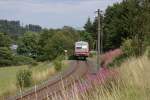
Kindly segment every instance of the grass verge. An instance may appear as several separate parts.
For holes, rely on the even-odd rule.
[[[62,89],[62,93],[63,95],[61,97],[57,95],[52,98],[52,100],[91,100],[150,100],[150,61],[146,56],[143,56],[139,58],[131,58],[122,63],[119,68],[117,68],[119,75],[117,79],[108,81],[104,84],[97,85],[93,85],[93,88],[85,92],[80,92],[76,86],[73,87],[74,89],[70,91],[71,90]]]

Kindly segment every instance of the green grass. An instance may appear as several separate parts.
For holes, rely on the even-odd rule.
[[[15,92],[17,88],[16,87],[16,75],[19,70],[28,69],[29,69],[33,72],[31,73],[37,74],[41,72],[43,72],[51,68],[52,66],[50,63],[46,62],[44,63],[40,63],[36,66],[26,65],[18,66],[4,67],[0,68],[0,95],[2,95],[6,93],[6,94],[12,91],[13,92],[14,90]]]
[[[30,69],[32,72],[32,81],[33,79],[32,86],[37,85],[48,79],[58,72],[56,71],[54,65],[52,63],[48,62],[42,62],[44,63],[39,62],[38,65],[34,66],[30,65],[14,66],[8,67],[10,66],[6,67],[0,67],[0,100],[3,97],[8,95],[11,94],[11,95],[16,93],[18,90],[19,92],[19,90],[16,85],[16,75],[19,70],[28,69]],[[68,61],[63,61],[62,71],[66,69],[68,66]],[[27,88],[24,90],[28,89],[27,90],[31,87]]]
[[[19,66],[15,67],[17,66],[11,66],[13,67],[8,67],[0,68],[0,95],[8,91],[12,88],[14,87],[15,88],[13,85],[15,85],[16,81],[16,72],[17,74],[18,70],[25,69],[29,68],[26,66]]]

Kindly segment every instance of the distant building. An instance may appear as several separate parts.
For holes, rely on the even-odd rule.
[[[14,44],[13,43],[10,47],[10,48],[14,53],[15,55],[17,52],[18,45]]]

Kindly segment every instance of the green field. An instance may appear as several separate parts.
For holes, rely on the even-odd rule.
[[[19,90],[16,85],[16,75],[19,70],[28,69],[30,69],[32,72],[32,77],[33,83],[32,81],[32,86],[36,84],[39,84],[44,81],[48,79],[53,76],[53,75],[57,73],[53,64],[49,62],[42,62],[44,63],[39,62],[38,65],[34,66],[28,65],[16,66],[0,67],[0,99],[2,96],[6,96],[10,94],[15,94],[17,90],[18,92]],[[63,70],[65,70],[68,66],[68,61],[63,61],[62,71]]]
[[[19,70],[28,69],[30,69],[31,70],[33,75],[36,79],[37,81],[36,75],[38,76],[45,77],[43,78],[42,79],[46,79],[44,78],[53,73],[54,73],[51,63],[47,63],[47,62],[45,63],[40,63],[36,66],[26,65],[18,66],[4,67],[0,68],[0,95],[8,94],[10,92],[16,91],[16,75]],[[41,78],[39,79],[38,77],[38,81],[41,80]]]

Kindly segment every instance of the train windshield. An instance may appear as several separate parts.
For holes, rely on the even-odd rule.
[[[88,49],[88,43],[80,42],[76,43],[76,47],[75,45],[76,49]]]
[[[89,47],[87,45],[83,45],[82,47],[83,49],[87,49]]]
[[[82,49],[82,47],[76,47],[76,49]]]
[[[89,47],[87,45],[83,45],[81,46],[77,46],[76,49],[87,49]]]

